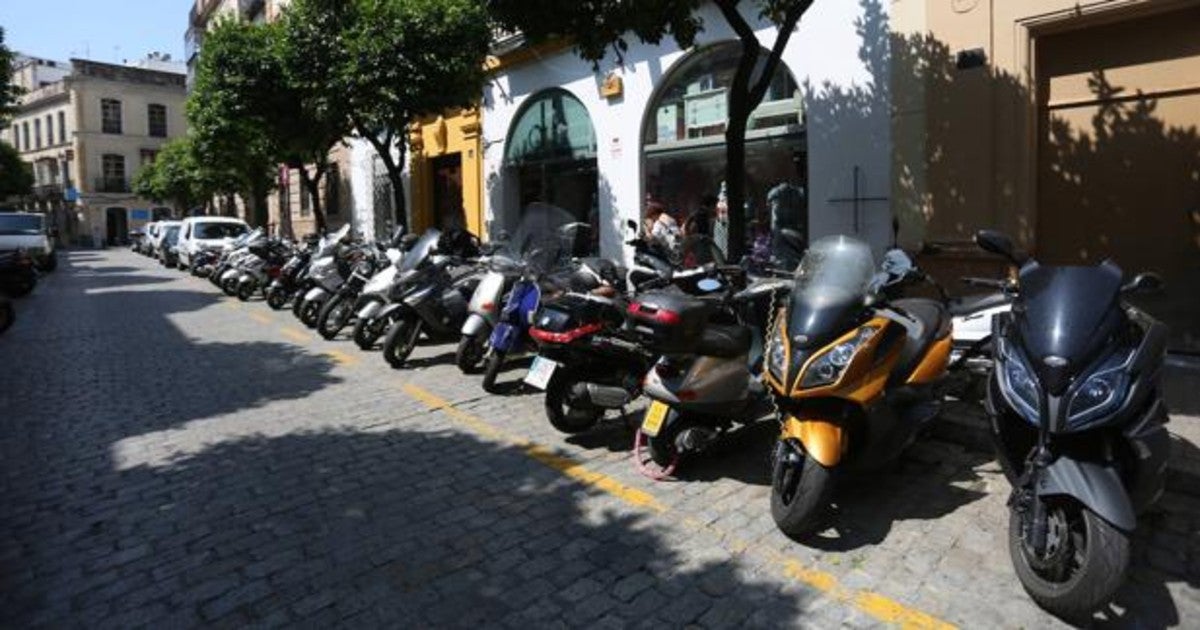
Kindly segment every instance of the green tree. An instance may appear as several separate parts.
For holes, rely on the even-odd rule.
[[[138,195],[160,203],[171,203],[180,214],[187,213],[216,191],[207,185],[209,181],[203,175],[193,150],[192,143],[188,137],[173,139],[165,144],[154,161],[140,168],[133,178],[133,189]]]
[[[34,181],[31,166],[22,160],[17,150],[11,145],[6,142],[0,141],[0,201],[11,196],[23,196],[31,194]]]
[[[274,50],[272,30],[268,27],[224,20],[208,33],[199,59],[194,86],[187,103],[191,149],[199,171],[198,176],[205,191],[231,199],[234,194],[241,195],[253,212],[252,222],[264,226],[267,222],[267,197],[274,185],[276,165],[279,161],[280,149],[267,118],[270,107],[265,101],[286,99],[282,69]]]
[[[705,24],[695,13],[704,0],[583,0],[567,3],[556,0],[488,0],[488,9],[501,27],[520,30],[533,42],[562,37],[574,43],[580,56],[597,64],[611,52],[621,63],[630,38],[655,45],[670,35],[682,49],[690,47]],[[783,52],[803,15],[813,5],[813,0],[714,0],[715,5],[740,42],[742,54],[728,94],[725,170],[730,222],[730,258],[740,258],[745,249],[745,136],[751,112],[760,104],[779,65]],[[778,34],[770,50],[765,53],[747,13],[776,25]]]
[[[347,38],[350,55],[342,69],[342,82],[354,125],[360,135],[372,144],[386,168],[393,192],[396,223],[401,226],[407,222],[402,174],[407,146],[407,132],[411,124],[422,117],[453,109],[477,105],[484,78],[484,64],[491,35],[486,8],[475,0],[359,0],[355,5],[360,13],[356,20],[347,22],[351,29]]]
[[[16,112],[20,97],[24,91],[12,82],[12,66],[16,56],[5,44],[5,33],[3,27],[0,27],[0,127],[7,126],[9,122]]]
[[[272,49],[278,68],[279,84],[273,98],[260,100],[261,112],[284,163],[299,170],[303,186],[308,190],[318,231],[324,230],[326,222],[319,192],[322,179],[328,172],[330,150],[352,132],[349,103],[342,79],[349,55],[346,34],[353,31],[357,14],[352,3],[342,0],[296,0],[289,5],[276,25],[265,27],[272,36]]]

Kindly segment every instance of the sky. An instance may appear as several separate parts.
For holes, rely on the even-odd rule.
[[[6,46],[19,53],[61,61],[76,57],[105,62],[120,62],[142,58],[152,51],[169,53],[173,60],[183,61],[184,34],[193,0],[0,0],[0,25],[5,31]]]

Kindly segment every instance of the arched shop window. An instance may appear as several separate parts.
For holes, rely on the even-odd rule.
[[[513,224],[520,218],[512,205],[521,210],[536,202],[543,202],[564,208],[592,226],[593,242],[599,238],[597,146],[595,133],[586,107],[569,92],[559,89],[550,89],[531,96],[522,107],[511,128],[505,148],[505,167],[510,193],[505,200],[510,207],[502,209],[505,222]]]
[[[663,81],[649,107],[643,133],[643,151],[646,197],[661,204],[682,224],[698,211],[711,213],[713,201],[723,201],[726,127],[729,91],[741,53],[740,42],[725,42],[699,50],[677,65]],[[788,69],[781,63],[760,106],[751,114],[746,137],[746,193],[748,237],[769,238],[770,231],[788,227],[807,237],[807,157],[802,93]],[[723,245],[724,217],[712,217],[718,220],[710,222],[714,237]]]

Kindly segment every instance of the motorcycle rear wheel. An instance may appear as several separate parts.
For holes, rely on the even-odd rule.
[[[1047,504],[1050,529],[1046,557],[1040,559],[1027,543],[1025,521],[1031,511],[1023,512],[1010,508],[1009,529],[1009,550],[1017,577],[1028,594],[1039,606],[1069,622],[1081,623],[1090,619],[1092,613],[1110,601],[1124,581],[1130,561],[1130,535],[1116,528],[1079,503],[1068,499]]]
[[[335,338],[348,323],[352,312],[351,305],[344,295],[335,295],[323,305],[319,313],[316,325],[318,332],[324,339],[331,340]]]
[[[395,369],[403,368],[405,362],[415,346],[420,333],[420,326],[418,321],[410,318],[402,318],[393,323],[384,340],[382,353],[386,362]]]
[[[548,420],[555,429],[565,434],[577,434],[589,430],[597,424],[603,415],[604,410],[589,406],[574,405],[570,399],[570,393],[573,387],[577,382],[576,377],[569,374],[556,373],[551,378],[546,388],[544,404]]]
[[[778,528],[786,535],[795,540],[804,540],[819,531],[831,501],[834,485],[832,470],[822,465],[812,457],[805,456],[799,465],[788,462],[788,449],[800,449],[783,441],[778,441],[772,468],[772,483],[770,503],[771,514]]]
[[[486,338],[481,335],[464,335],[460,340],[456,350],[455,360],[458,367],[463,373],[471,373],[477,370],[486,352]]]

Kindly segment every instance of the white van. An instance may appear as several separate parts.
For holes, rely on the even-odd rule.
[[[0,252],[24,248],[33,259],[38,268],[44,271],[53,271],[57,265],[57,258],[54,246],[53,231],[47,227],[45,214],[10,212],[0,212]]]
[[[178,238],[178,264],[181,269],[190,268],[192,256],[202,250],[219,250],[239,236],[249,231],[248,225],[240,219],[225,217],[200,216],[186,218],[182,222]]]

